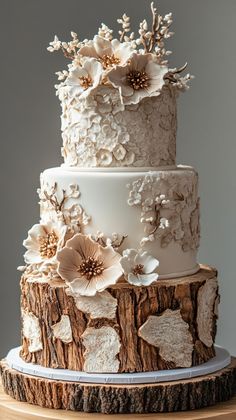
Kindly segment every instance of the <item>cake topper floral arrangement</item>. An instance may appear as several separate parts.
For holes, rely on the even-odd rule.
[[[99,85],[107,85],[119,91],[122,105],[137,104],[145,97],[158,96],[164,85],[170,84],[181,90],[188,88],[188,83],[192,78],[191,74],[181,75],[187,65],[180,68],[169,69],[167,57],[172,53],[165,48],[165,41],[173,35],[170,29],[172,22],[172,14],[170,13],[162,17],[151,2],[152,22],[151,29],[145,19],[140,23],[138,39],[131,30],[130,18],[125,14],[117,20],[121,27],[119,31],[119,39],[113,38],[113,31],[103,23],[92,40],[79,40],[77,33],[71,32],[72,40],[68,42],[61,42],[56,35],[48,48],[49,52],[60,51],[70,60],[68,69],[56,73],[61,84],[56,87],[67,86],[71,94],[85,98],[92,94]]]

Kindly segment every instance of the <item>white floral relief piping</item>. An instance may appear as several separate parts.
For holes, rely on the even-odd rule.
[[[41,187],[38,191],[40,201],[41,221],[44,223],[50,222],[59,223],[67,226],[67,230],[73,234],[79,232],[83,231],[83,228],[90,222],[90,217],[86,213],[82,206],[78,203],[78,199],[80,195],[80,193],[78,185],[72,184],[69,187],[67,191],[60,189],[56,183],[50,184],[44,181],[42,174],[40,180],[41,182]]]
[[[140,208],[140,221],[144,226],[144,236],[141,241],[140,245],[145,248],[145,243],[159,240],[161,247],[166,247],[172,241],[179,243],[183,251],[196,250],[199,246],[200,235],[199,216],[198,179],[195,171],[186,172],[184,176],[176,171],[168,174],[160,171],[161,172],[149,172],[146,176],[135,181],[127,186],[129,190],[128,204],[131,206],[136,206]]]
[[[165,40],[173,35],[170,29],[172,22],[172,15],[168,14],[164,16],[158,15],[152,2],[151,6],[152,18],[152,25],[150,29],[145,19],[140,24],[137,39],[131,30],[130,19],[125,13],[117,22],[122,26],[118,33],[119,39],[113,37],[113,30],[102,24],[93,39],[80,41],[76,32],[71,32],[72,40],[68,42],[61,42],[56,35],[48,48],[49,52],[60,51],[70,60],[66,70],[57,72],[60,83],[55,87],[62,107],[61,124],[63,142],[62,153],[65,167],[138,167],[151,167],[175,165],[176,155],[176,132],[177,128],[176,101],[179,91],[187,89],[191,78],[190,74],[182,75],[187,65],[180,68],[169,69],[167,57],[172,52],[165,48]]]
[[[135,167],[172,165],[175,163],[177,119],[176,102],[176,91],[170,87],[165,87],[159,97],[145,98],[136,105],[127,105],[124,109],[117,90],[113,87],[99,86],[94,91],[94,96],[83,100],[75,98],[72,104],[66,107],[65,103],[70,100],[68,92],[64,88],[58,97],[63,101],[62,126],[63,147],[62,151],[66,165],[70,166],[95,167],[93,166],[108,167],[135,166]]]

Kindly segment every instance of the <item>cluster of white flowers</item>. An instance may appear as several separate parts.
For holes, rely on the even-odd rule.
[[[162,247],[166,247],[171,241],[175,241],[179,243],[184,251],[194,250],[198,249],[200,236],[199,219],[199,199],[197,193],[197,178],[195,172],[177,173],[179,172],[166,174],[159,172],[159,175],[154,173],[150,173],[143,178],[138,179],[127,187],[130,189],[128,203],[131,206],[136,206],[141,208],[140,220],[144,227],[144,231],[145,235],[142,239],[140,245],[144,247],[146,243],[159,239]]]
[[[77,33],[71,31],[71,34],[72,40],[67,42],[60,41],[56,34],[53,41],[49,43],[49,45],[47,49],[49,52],[53,52],[61,50],[66,57],[72,59],[76,57],[78,51],[82,46],[84,44],[79,41]]]
[[[155,97],[147,98],[138,103],[124,106],[121,102],[118,89],[103,85],[96,88],[93,96],[85,98],[71,96],[68,87],[60,87],[58,92],[60,96],[62,107],[62,120],[63,154],[67,166],[81,166],[86,167],[103,166],[107,167],[112,166],[160,166],[173,165],[175,161],[176,117],[176,100],[174,92],[167,86],[160,95]]]
[[[42,223],[53,223],[62,225],[66,225],[68,232],[72,233],[76,233],[82,231],[84,227],[88,224],[91,218],[87,214],[84,210],[82,206],[78,203],[78,199],[80,195],[78,185],[70,185],[68,191],[60,190],[56,184],[49,185],[49,184],[44,182],[43,177],[41,177],[41,188],[37,190],[40,200],[41,219]]]
[[[139,36],[136,40],[134,34],[131,30],[130,17],[125,14],[118,21],[122,28],[118,31],[121,40],[113,39],[113,30],[103,23],[99,29],[97,34],[93,40],[87,40],[79,41],[77,33],[71,32],[72,40],[68,42],[61,42],[56,35],[54,39],[49,45],[48,51],[52,52],[61,50],[65,56],[73,61],[68,66],[68,71],[57,72],[59,80],[69,84],[72,76],[73,81],[73,85],[77,84],[80,89],[78,93],[86,95],[90,95],[98,84],[109,84],[118,89],[123,103],[126,104],[128,99],[128,103],[136,103],[146,96],[159,95],[164,83],[171,83],[181,90],[186,88],[191,77],[188,75],[184,77],[179,77],[175,71],[175,76],[171,77],[172,73],[167,67],[168,63],[166,57],[172,52],[165,49],[165,40],[171,37],[174,33],[169,30],[172,23],[172,14],[170,13],[163,17],[159,15],[151,2],[152,20],[152,26],[150,30],[147,21],[143,20],[140,24],[139,32]],[[101,64],[101,68],[99,70],[95,60]],[[91,68],[89,72],[86,68],[86,64]],[[87,62],[94,58],[93,62],[89,63]],[[167,72],[169,77],[165,78]],[[92,77],[96,74],[97,78]]]
[[[107,40],[111,41],[113,37],[113,30],[109,28],[108,27],[108,26],[103,23],[102,22],[101,26],[98,31],[98,35],[103,38]]]
[[[122,18],[116,20],[121,25],[122,29],[123,30],[119,30],[118,32],[120,36],[120,41],[130,42],[134,49],[136,48],[136,43],[134,40],[135,36],[134,32],[131,32],[130,19],[126,14],[123,14]],[[128,35],[129,31],[131,33]]]

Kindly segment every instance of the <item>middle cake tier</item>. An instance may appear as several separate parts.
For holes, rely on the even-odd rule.
[[[47,169],[41,175],[41,187],[39,191],[42,223],[50,221],[61,221],[69,226],[73,232],[81,232],[85,234],[91,234],[93,238],[103,244],[110,243],[121,253],[126,249],[130,248],[146,250],[160,261],[159,272],[160,278],[169,278],[193,274],[198,271],[199,267],[196,260],[200,234],[199,219],[198,175],[192,167],[179,166],[172,168],[159,168],[155,170],[109,170],[94,170],[94,171],[66,169],[60,167]]]

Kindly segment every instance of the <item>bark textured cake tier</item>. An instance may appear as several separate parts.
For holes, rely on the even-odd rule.
[[[70,369],[92,373],[141,372],[197,366],[215,356],[214,343],[216,331],[217,305],[219,300],[216,270],[198,265],[197,260],[200,233],[199,216],[198,175],[192,167],[176,165],[177,100],[179,92],[187,89],[191,76],[183,73],[186,67],[170,69],[167,58],[170,52],[166,50],[164,42],[170,37],[171,14],[161,17],[151,4],[153,23],[150,29],[145,19],[140,25],[138,39],[131,30],[129,17],[125,15],[118,21],[121,26],[118,40],[104,23],[92,40],[80,41],[76,33],[71,32],[71,42],[61,42],[56,36],[48,51],[62,51],[69,61],[67,69],[58,73],[59,82],[56,89],[62,108],[61,122],[64,162],[61,167],[47,169],[41,174],[39,191],[40,219],[30,230],[24,244],[26,251],[21,283],[22,293],[22,345],[21,356],[25,361],[39,364],[46,367]]]
[[[121,282],[96,295],[95,297],[79,296],[75,299],[66,290],[66,286],[62,281],[54,280],[41,283],[30,282],[23,278],[21,283],[22,294],[23,343],[21,355],[26,362],[33,362],[48,367],[91,372],[140,372],[194,366],[207,361],[215,355],[213,343],[215,338],[218,301],[219,297],[215,270],[208,267],[202,267],[197,274],[176,279],[170,279],[152,283],[150,286],[143,287]],[[29,334],[29,326],[34,332],[34,337]]]

